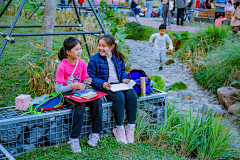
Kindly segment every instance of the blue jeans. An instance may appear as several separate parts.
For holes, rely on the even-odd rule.
[[[131,124],[135,124],[137,109],[137,97],[136,92],[132,89],[130,90],[113,92],[108,90],[103,89],[103,90],[100,91],[107,93],[108,94],[106,97],[108,100],[113,102],[113,111],[115,120],[117,125],[119,126],[123,125],[124,111],[125,107],[126,108],[128,123]]]
[[[134,11],[138,16],[141,10],[140,8],[131,8],[133,12]]]
[[[151,18],[151,16],[153,5],[153,1],[146,1],[147,6],[146,17],[147,18]]]
[[[159,17],[162,17],[162,9],[159,9]]]

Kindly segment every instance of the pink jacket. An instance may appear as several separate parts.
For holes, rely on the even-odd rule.
[[[228,19],[226,18],[218,18],[215,20],[215,24],[216,26],[221,28],[221,25],[222,21],[226,21]]]

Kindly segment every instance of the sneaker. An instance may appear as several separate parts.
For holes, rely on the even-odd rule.
[[[96,147],[99,140],[99,135],[95,133],[93,133],[89,135],[89,139],[88,144],[93,147]]]
[[[159,71],[163,70],[162,66],[160,66],[159,69]]]
[[[171,28],[171,24],[170,26],[167,27],[170,28]]]
[[[139,15],[136,15],[136,17],[139,17]]]
[[[66,142],[71,145],[71,148],[74,153],[78,153],[82,151],[79,144],[79,139],[77,138],[72,139],[71,137],[70,141]]]
[[[134,141],[134,129],[130,128],[128,128],[128,125],[125,125],[124,127],[125,129],[127,142],[129,143],[133,143]]]
[[[127,141],[125,133],[125,129],[121,129],[119,130],[116,128],[114,128],[113,131],[114,135],[116,138],[117,142],[119,142],[127,144]]]

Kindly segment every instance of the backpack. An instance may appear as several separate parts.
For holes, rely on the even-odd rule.
[[[137,69],[133,69],[128,72],[128,77],[136,82],[136,83],[133,88],[134,88],[135,92],[139,95],[141,92],[141,84],[140,77],[146,77],[145,79],[146,83],[146,94],[150,93],[152,90],[151,86],[150,85],[150,81],[151,81],[147,76],[145,72],[142,70]]]
[[[49,99],[48,99],[43,102],[39,104],[35,104],[31,105],[36,109],[34,110],[50,110],[59,108],[63,107],[64,99],[63,95],[61,94],[63,93],[54,93],[50,95],[49,94]]]

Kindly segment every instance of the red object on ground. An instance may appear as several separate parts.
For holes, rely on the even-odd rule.
[[[93,91],[95,92],[99,95],[95,97],[90,99],[86,99],[81,97],[77,98],[72,97],[74,96],[74,94],[63,96],[65,97],[78,102],[81,103],[83,103],[95,100],[102,97],[107,95],[108,94],[101,92],[97,91]],[[77,95],[76,97],[78,97]]]

